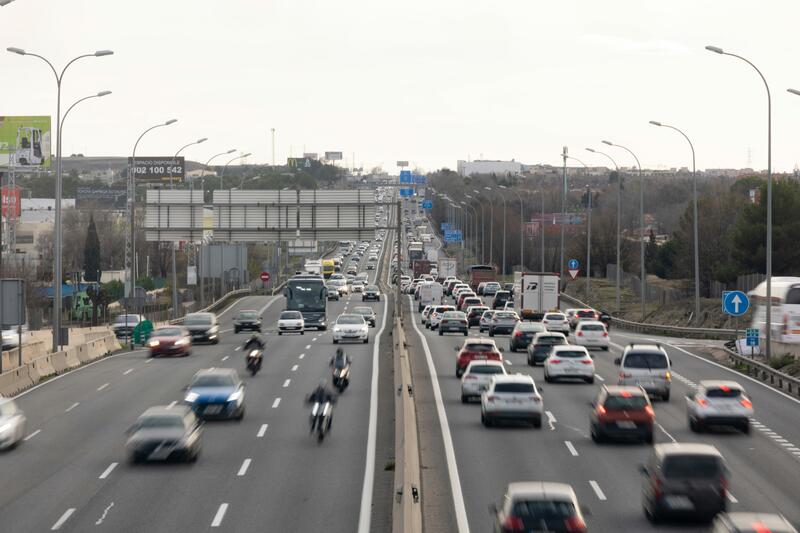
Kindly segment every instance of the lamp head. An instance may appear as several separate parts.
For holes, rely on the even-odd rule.
[[[504,189],[508,188],[507,187],[503,185],[499,185],[498,184],[499,188]]]
[[[720,48],[715,46],[707,45],[709,46],[705,46],[705,49],[712,52],[719,54],[724,54],[724,50]]]
[[[15,47],[8,47],[6,51],[20,55],[26,55],[26,53],[23,49]]]
[[[196,141],[196,144],[199,144],[204,142],[208,140],[207,138],[201,138]]]
[[[606,140],[603,140],[602,143],[603,143],[610,146],[614,146],[615,145],[611,142]]]
[[[226,154],[228,154],[232,153],[236,151],[236,149],[231,149],[227,151]]]
[[[113,91],[105,90],[100,92],[95,96],[100,97],[102,97],[113,93],[111,92]]]
[[[99,57],[107,56],[115,54],[114,53],[114,52],[110,50],[99,50],[94,53],[94,56]]]
[[[651,120],[649,123],[656,126],[662,126],[662,122],[661,124],[660,122]]]
[[[790,88],[786,91],[792,94],[800,96],[800,90]]]
[[[170,119],[163,124],[166,126],[168,126],[177,122],[177,119]]]
[[[3,6],[4,6],[14,1],[15,0],[0,0],[0,7]]]
[[[587,148],[589,147],[585,148],[588,151],[593,153],[597,153],[595,152],[597,151],[592,148]]]

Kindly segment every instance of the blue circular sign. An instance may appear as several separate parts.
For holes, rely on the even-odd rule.
[[[579,261],[576,259],[570,259],[568,262],[568,269],[572,270],[576,270],[579,269]]]
[[[723,311],[727,314],[734,316],[740,316],[744,314],[748,311],[750,305],[748,295],[742,291],[729,291],[724,293],[723,294]]]

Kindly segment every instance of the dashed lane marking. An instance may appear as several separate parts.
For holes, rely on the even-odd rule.
[[[305,357],[305,353],[301,353],[299,356],[299,359],[303,359]]]
[[[103,390],[109,386],[109,383],[106,383],[97,388],[97,390],[98,392]]]
[[[292,366],[291,371],[293,372],[297,371],[299,365],[296,364]]]
[[[305,349],[307,349],[307,350],[311,348],[311,347],[310,343],[309,345],[306,345]]]
[[[600,487],[598,483],[594,480],[590,480],[589,483],[599,500],[603,501],[607,500],[606,496]]]
[[[572,456],[577,456],[579,455],[573,444],[569,441],[565,441],[565,445],[570,452]]]
[[[100,475],[98,479],[106,479],[111,473],[118,465],[118,463],[116,462],[112,462]]]
[[[43,430],[40,429],[38,429],[36,430],[25,437],[24,438],[23,440],[27,442],[28,441],[37,435]]]
[[[76,510],[76,508],[68,508],[64,513],[56,522],[50,529],[54,531],[60,529],[64,524],[72,515]]]
[[[69,407],[65,409],[65,412],[69,412],[74,409],[80,405],[80,402],[75,402]]]
[[[263,438],[268,428],[268,424],[262,424],[259,429],[258,433],[257,434],[257,438]]]
[[[279,397],[275,399],[272,405],[272,407],[273,409],[278,407],[281,401],[281,398]]]
[[[283,384],[283,388],[285,388],[289,387],[291,380],[292,379],[286,379]]]
[[[133,370],[133,368],[131,368],[127,369],[124,373],[123,371],[123,375],[127,375],[131,373]]]
[[[213,519],[210,527],[214,527],[215,528],[220,526],[223,520],[225,515],[228,508],[228,503],[222,503],[219,507]]]
[[[221,361],[225,361],[230,358],[229,357],[229,356],[225,355],[227,356],[222,357],[221,360]]]
[[[241,477],[245,475],[251,463],[252,459],[248,458],[243,461],[243,462],[238,472],[237,471],[237,476]]]

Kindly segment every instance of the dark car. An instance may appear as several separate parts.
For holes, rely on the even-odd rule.
[[[239,377],[235,369],[227,368],[202,369],[196,373],[186,391],[184,402],[199,416],[203,418],[233,418],[240,420],[245,416],[245,395],[244,384]]]
[[[503,309],[506,303],[507,302],[512,301],[511,294],[509,291],[504,290],[500,290],[495,293],[494,298],[492,302],[492,309]]]
[[[190,355],[192,342],[189,331],[185,328],[178,326],[166,326],[155,329],[151,334],[147,344],[149,351],[150,357],[155,357],[161,355],[173,355],[186,356]]]
[[[130,461],[134,463],[149,460],[180,460],[190,462],[196,461],[201,449],[202,423],[194,414],[188,406],[160,406],[147,409],[127,432],[128,436],[126,448]]]
[[[512,283],[505,283],[503,286],[503,290],[506,291],[507,291],[512,295],[512,299],[513,301],[513,296],[514,284]]]
[[[365,307],[354,307],[352,313],[362,315],[371,327],[376,327],[376,314],[374,310],[370,307],[363,306]]]
[[[516,323],[511,333],[509,343],[509,348],[511,352],[515,352],[526,349],[537,333],[545,332],[546,330],[544,325],[540,323],[530,322],[523,322],[521,321]]]
[[[362,293],[362,301],[380,301],[380,292],[377,286],[373,285],[368,285],[370,286],[365,287]]]
[[[568,342],[564,334],[556,332],[549,332],[545,332],[536,334],[529,344],[527,350],[527,361],[529,366],[534,366],[543,362],[548,358],[553,346],[560,345],[566,345]]]
[[[261,333],[261,318],[256,310],[242,310],[233,318],[234,330],[236,334],[243,330],[257,331]]]
[[[216,315],[213,313],[202,312],[188,314],[184,319],[183,326],[190,331],[193,342],[209,342],[215,344],[219,344],[219,328]]]
[[[480,319],[484,311],[488,310],[488,307],[480,305],[472,306],[467,309],[467,313],[468,325],[469,328],[480,325]]]
[[[593,441],[598,442],[615,439],[628,439],[641,440],[649,444],[653,444],[654,432],[655,414],[647,394],[641,387],[629,386],[603,386],[593,403],[593,409],[590,415],[590,433]]]
[[[135,314],[124,314],[116,317],[116,318],[111,328],[117,338],[131,338],[132,336],[134,327],[136,326],[145,319],[143,315]]]
[[[729,474],[724,460],[720,452],[712,445],[691,443],[669,443],[655,445],[648,461],[641,469],[642,477],[642,503],[645,515],[651,522],[656,522],[666,516],[690,517],[709,521],[718,513],[726,511]]]

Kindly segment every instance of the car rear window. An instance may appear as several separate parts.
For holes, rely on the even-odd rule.
[[[436,313],[443,313],[447,311],[451,310],[454,308],[451,306],[439,306],[441,307],[436,307],[435,310]]]
[[[190,387],[230,387],[234,386],[234,381],[231,376],[223,375],[202,375],[195,378]]]
[[[510,293],[509,292],[504,290],[501,290],[496,292],[495,297],[497,299],[506,299],[510,297]]]
[[[711,398],[728,398],[732,399],[737,398],[741,395],[742,391],[738,389],[725,387],[726,388],[714,388],[706,390],[706,397]]]
[[[497,383],[494,388],[494,392],[501,393],[513,393],[530,394],[534,393],[533,384],[529,383]]]
[[[582,358],[586,356],[586,353],[578,350],[574,351],[568,350],[560,351],[553,353],[554,356],[565,358]]]
[[[517,316],[513,313],[509,312],[496,312],[494,316],[497,318],[508,319],[515,319],[516,317]]]
[[[604,326],[597,324],[585,324],[580,326],[581,331],[602,331],[604,330]]]
[[[564,338],[555,336],[551,336],[549,337],[539,337],[536,342],[537,345],[563,345],[568,344]]]
[[[557,519],[564,519],[575,515],[575,509],[573,503],[568,501],[550,500],[527,500],[514,502],[513,511],[513,515],[522,519],[524,523],[539,526],[538,521],[547,521]]]
[[[495,350],[494,345],[488,344],[470,343],[465,346],[463,350],[470,352],[491,352]]]
[[[643,409],[648,404],[647,399],[642,396],[636,395],[623,396],[619,395],[609,395],[606,399],[603,405],[608,410],[630,410]]]
[[[579,317],[584,318],[591,317],[595,316],[593,311],[584,310],[586,311],[579,311],[575,314]]]
[[[466,297],[464,303],[467,304],[474,304],[481,303],[481,302],[480,298],[472,297]]]
[[[501,366],[497,365],[475,365],[470,368],[469,373],[472,374],[505,374],[504,370]]]
[[[655,369],[668,369],[667,358],[664,354],[655,352],[631,352],[626,357],[624,361],[624,367],[638,369],[646,369],[650,370]]]
[[[566,316],[559,314],[546,314],[544,318],[548,320],[564,320]]]
[[[720,472],[720,463],[717,457],[706,455],[685,455],[681,454],[665,458],[662,468],[663,476],[669,479],[710,479],[719,476]]]

